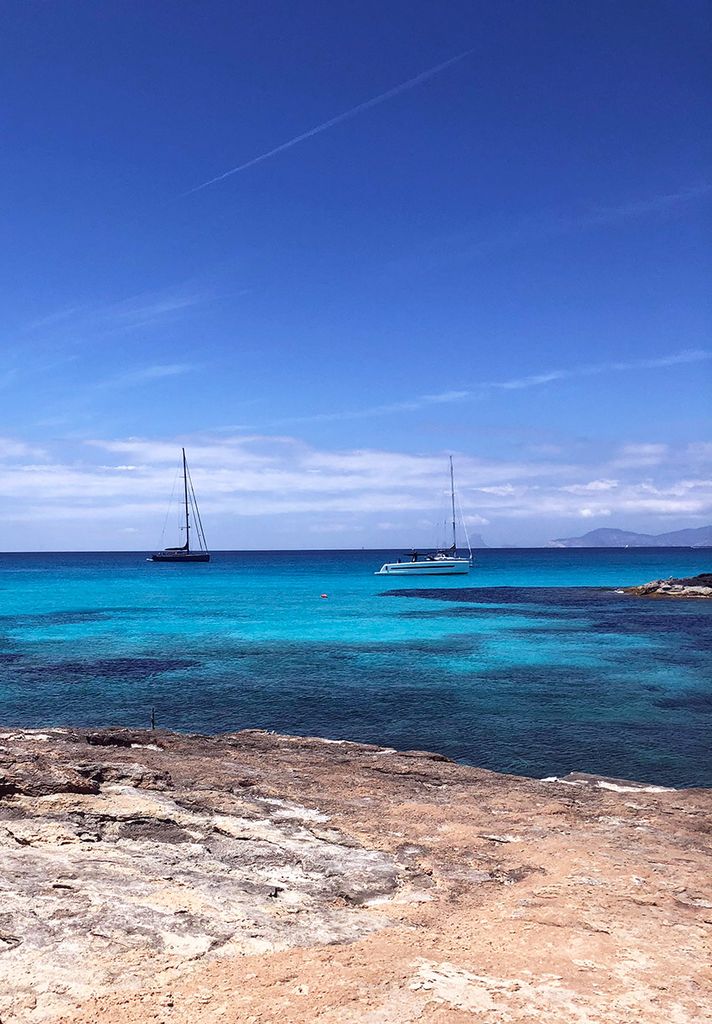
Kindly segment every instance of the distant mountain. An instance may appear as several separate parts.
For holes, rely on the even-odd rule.
[[[567,548],[600,547],[712,547],[712,525],[697,528],[680,530],[656,535],[643,534],[612,528],[602,528],[591,531],[579,537],[552,540],[551,546]]]
[[[470,547],[473,549],[482,549],[489,547],[480,534],[475,534],[470,536]]]

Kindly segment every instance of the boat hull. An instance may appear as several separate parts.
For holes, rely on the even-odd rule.
[[[434,559],[430,561],[426,560],[414,562],[386,563],[374,575],[423,576],[452,575],[468,574],[471,566],[469,559],[458,558],[450,559]]]
[[[194,552],[178,554],[158,552],[152,555],[148,560],[153,562],[162,563],[184,564],[189,563],[205,563],[210,561],[210,554],[206,552]]]

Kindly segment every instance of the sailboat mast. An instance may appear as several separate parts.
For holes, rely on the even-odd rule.
[[[453,461],[452,456],[449,457],[450,467],[451,489],[452,524],[453,552],[457,552],[456,537],[456,522],[455,501],[454,478]]]
[[[184,496],[185,518],[186,542],[185,547],[187,552],[190,550],[189,541],[189,505],[188,492],[187,469],[185,448],[182,448],[183,473],[184,479]]]

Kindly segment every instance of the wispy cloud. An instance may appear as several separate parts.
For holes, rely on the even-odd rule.
[[[186,196],[193,194],[267,160],[309,139],[365,112],[370,109],[420,85],[471,54],[473,50],[469,49],[429,68],[415,76],[329,119],[269,150],[210,179],[205,181],[182,194]]]
[[[110,333],[136,330],[147,325],[175,318],[203,301],[205,296],[194,289],[186,288],[178,288],[163,291],[143,293],[115,302],[79,311],[75,318],[68,319],[67,324],[74,332],[91,333],[103,332]]]
[[[188,284],[182,284],[175,287],[135,294],[122,299],[96,304],[75,305],[43,316],[24,325],[20,333],[24,335],[46,337],[54,341],[58,338],[77,340],[86,336],[95,337],[99,334],[131,330],[162,320],[172,318],[204,301],[206,297],[205,293]]]
[[[487,383],[483,387],[493,389],[518,390],[535,387],[561,380],[626,371],[664,368],[712,360],[712,351],[698,349],[682,351],[659,357],[625,361],[611,361],[594,364],[585,364],[566,369],[555,369],[519,378]]]
[[[466,226],[454,233],[430,239],[401,256],[388,261],[388,266],[397,271],[408,273],[417,270],[470,260],[534,243],[646,217],[671,212],[697,202],[708,200],[712,195],[712,182],[698,184],[610,205],[590,206],[573,211],[542,210],[521,218],[518,223],[492,230],[489,226],[485,231],[478,225]]]
[[[71,306],[44,315],[26,324],[24,329],[28,332],[32,332],[61,324],[62,322],[72,320],[82,313],[86,311],[84,307],[78,306]]]
[[[108,305],[94,314],[115,330],[131,330],[174,316],[204,301],[204,296],[193,290],[135,296],[118,303]]]
[[[372,405],[358,409],[344,410],[283,418],[271,421],[269,426],[294,425],[305,423],[357,420],[420,411],[429,407],[484,399],[488,395],[502,391],[514,391],[530,389],[565,380],[623,372],[666,368],[712,360],[712,350],[693,349],[645,359],[622,361],[611,361],[550,370],[498,381],[486,381],[470,388],[415,396],[398,402]]]
[[[638,468],[658,465],[666,459],[669,453],[669,446],[661,443],[632,443],[623,446],[613,462],[613,466],[617,468]]]
[[[473,392],[466,390],[459,390],[418,396],[398,402],[378,404],[357,409],[311,414],[302,416],[286,417],[271,421],[269,426],[294,425],[305,423],[328,422],[355,420],[415,411],[431,406],[458,402],[473,397]]]
[[[676,206],[708,197],[712,192],[712,184],[707,183],[696,185],[608,207],[602,207],[580,216],[560,220],[559,230],[608,224],[663,211]]]
[[[4,437],[0,437],[0,460],[4,461],[28,459],[44,459],[48,456],[44,449],[13,438]]]
[[[69,306],[26,323],[17,329],[17,338],[14,345],[7,345],[4,352],[5,368],[0,370],[0,390],[9,386],[21,386],[31,380],[35,387],[38,378],[52,374],[66,365],[79,359],[88,348],[97,348],[100,342],[111,343],[107,351],[117,351],[116,339],[135,331],[141,339],[150,334],[150,330],[141,335],[141,329],[155,325],[159,327],[179,320],[193,308],[207,299],[208,293],[200,290],[190,281],[170,288],[144,292],[110,302]],[[185,372],[181,363],[167,366],[139,368],[136,372],[118,373],[113,379],[93,382],[90,388],[128,385]],[[72,406],[76,412],[81,397],[75,387]],[[56,412],[51,417],[43,417],[46,426],[58,418]]]
[[[566,486],[561,489],[571,493],[584,495],[594,493],[605,492],[615,490],[619,485],[619,481],[614,479],[596,479],[591,481]]]
[[[584,507],[579,510],[579,515],[584,518],[589,518],[606,517],[611,515],[611,510],[607,508],[594,508]]]
[[[146,384],[168,378],[180,376],[195,372],[199,369],[198,365],[186,363],[175,363],[171,364],[157,364],[140,367],[117,375],[104,381],[102,387],[128,387]]]
[[[9,367],[0,372],[0,390],[12,387],[17,379],[18,375],[18,369],[15,367]]]
[[[700,462],[708,465],[712,464],[712,442],[706,441],[704,442],[695,442],[688,445],[687,451],[687,455],[690,460],[694,462]]]

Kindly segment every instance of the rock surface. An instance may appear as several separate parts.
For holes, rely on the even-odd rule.
[[[708,943],[712,932],[712,790],[677,791],[578,774],[536,782],[457,765],[438,755],[250,731],[213,738],[152,732],[54,730],[0,735],[0,1021],[7,1024],[53,1021],[94,1024],[258,1022],[344,1024],[573,1022],[683,1024],[712,1018]]]
[[[624,588],[625,592],[639,596],[654,597],[712,598],[712,573],[703,573],[691,578],[677,579],[672,578],[655,580],[639,586]]]

